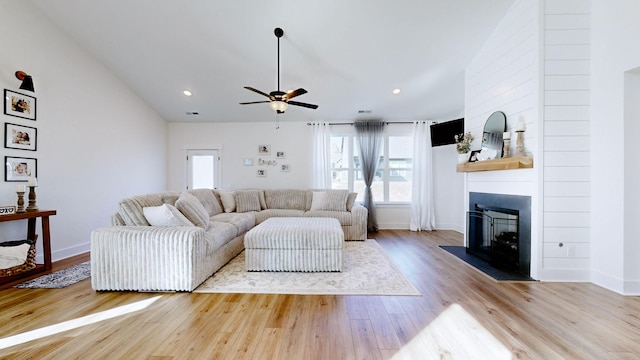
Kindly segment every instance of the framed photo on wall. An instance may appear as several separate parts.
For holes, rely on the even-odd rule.
[[[37,159],[33,158],[14,157],[10,156],[5,156],[5,181],[12,182],[26,182],[29,178],[33,178],[37,177]]]
[[[259,177],[266,177],[266,170],[264,169],[258,169],[256,172],[256,176]]]
[[[264,155],[268,155],[271,153],[271,149],[270,145],[262,144],[260,145],[258,145],[258,154]]]
[[[281,159],[285,159],[286,157],[286,153],[283,151],[277,151],[276,154],[276,158]]]
[[[37,150],[37,128],[9,123],[5,123],[5,148],[17,149],[35,151]]]
[[[4,114],[23,118],[32,120],[36,121],[36,98],[31,96],[12,91],[12,90],[5,89],[4,92],[5,97],[4,110]]]

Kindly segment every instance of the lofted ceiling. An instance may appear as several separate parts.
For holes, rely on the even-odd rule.
[[[294,100],[320,105],[317,110],[292,106],[279,118],[283,121],[350,121],[360,118],[379,118],[389,121],[427,119],[445,120],[460,117],[464,109],[464,70],[511,5],[514,0],[372,0],[275,2],[251,0],[120,0],[98,1],[76,0],[32,0],[47,16],[168,121],[213,122],[271,121],[277,116],[266,104],[238,105],[242,102],[266,100],[263,96],[242,88],[247,85],[268,93],[277,87],[277,40],[273,31],[277,26],[285,30],[280,42],[280,90],[303,88],[309,92]],[[184,88],[193,91],[191,98],[182,94]],[[394,88],[401,88],[400,94],[391,94]]]

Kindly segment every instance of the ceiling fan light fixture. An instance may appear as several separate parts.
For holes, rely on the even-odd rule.
[[[278,113],[282,113],[287,110],[288,106],[288,105],[285,101],[275,100],[276,101],[271,101],[269,105],[270,105],[271,108]]]

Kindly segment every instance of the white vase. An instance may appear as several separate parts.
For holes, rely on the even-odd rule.
[[[468,152],[466,153],[458,154],[458,163],[460,164],[465,163],[469,161],[470,153]]]

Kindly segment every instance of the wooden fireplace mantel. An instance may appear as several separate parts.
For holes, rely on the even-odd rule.
[[[518,169],[533,168],[533,158],[529,156],[519,157],[512,157],[497,159],[480,161],[457,164],[457,172],[467,172],[488,171],[505,170]]]

